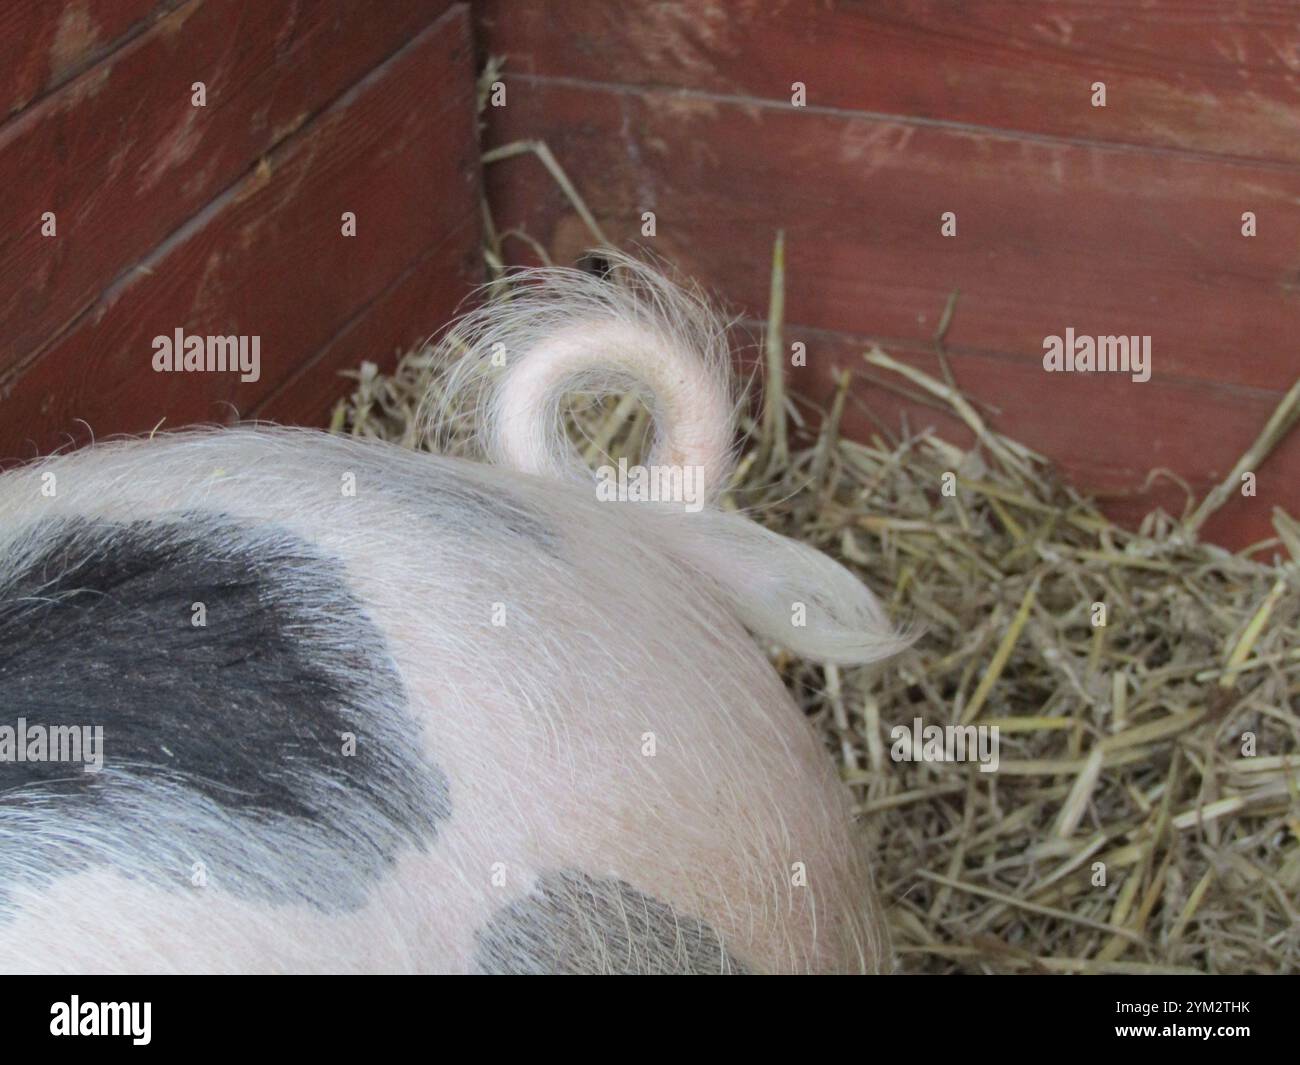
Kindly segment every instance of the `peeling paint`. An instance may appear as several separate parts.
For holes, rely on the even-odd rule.
[[[56,97],[58,109],[65,112],[76,110],[85,100],[97,97],[111,79],[113,67],[111,63],[100,63],[73,80],[60,90]]]
[[[184,4],[165,15],[157,24],[160,31],[167,37],[173,37],[183,28],[190,17],[202,8],[202,4]]]
[[[171,133],[160,139],[157,148],[137,170],[139,193],[146,193],[153,189],[169,172],[187,162],[202,142],[202,127],[199,121],[199,109],[188,105],[184,109],[182,117]]]
[[[217,166],[217,159],[212,157],[182,184],[182,193],[188,199],[193,200],[205,195],[213,185]]]
[[[624,23],[630,44],[655,67],[673,67],[709,78],[715,77],[716,63],[711,53],[721,50],[731,50],[725,37],[733,17],[719,3],[703,3],[682,8],[675,5],[655,5],[648,8],[643,19],[629,19]]]
[[[840,161],[856,163],[865,162],[871,169],[883,165],[906,150],[915,133],[915,127],[899,123],[891,123],[862,120],[845,122],[840,141]]]
[[[223,288],[224,282],[221,273],[223,258],[221,250],[215,249],[207,256],[202,274],[194,290],[195,294],[189,310],[187,323],[191,325],[219,320],[229,309]]]
[[[57,80],[81,62],[97,48],[101,41],[101,30],[90,14],[87,4],[83,1],[67,4],[59,20],[49,52],[49,63],[51,80]]]
[[[1056,14],[1050,14],[1044,22],[1035,23],[1031,29],[1040,36],[1048,39],[1061,46],[1069,46],[1072,42],[1074,26],[1070,20],[1062,15]]]
[[[715,119],[719,113],[719,104],[715,100],[695,95],[656,92],[646,94],[641,98],[649,109],[657,116],[669,120],[692,120],[698,118]]]
[[[304,125],[309,117],[309,112],[304,111],[295,115],[290,121],[277,125],[272,131],[270,142],[271,145],[279,144],[282,140],[296,132]],[[262,117],[265,124],[265,112]]]

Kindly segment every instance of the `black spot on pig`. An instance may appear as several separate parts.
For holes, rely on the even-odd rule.
[[[198,890],[211,888],[271,901],[304,902],[326,910],[357,907],[401,851],[427,846],[450,809],[446,777],[420,754],[419,726],[409,711],[403,681],[339,563],[284,529],[246,526],[212,514],[188,514],[176,519],[114,523],[81,519],[46,521],[28,530],[0,565],[0,916],[14,881],[48,882],[65,873],[107,864],[128,877]],[[87,773],[91,750],[82,749],[81,761],[15,761],[5,757],[4,736],[61,726],[89,741],[102,729],[102,769]]]
[[[741,974],[748,972],[725,948],[719,936],[707,923],[677,913],[670,905],[639,892],[621,879],[592,877],[575,870],[544,873],[531,894],[506,906],[476,933],[475,965],[479,972],[498,974]]]

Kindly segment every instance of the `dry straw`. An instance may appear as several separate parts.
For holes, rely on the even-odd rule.
[[[1181,519],[1156,512],[1136,532],[1117,527],[1028,448],[994,431],[958,389],[940,349],[941,380],[872,348],[861,367],[846,367],[830,409],[814,420],[771,374],[727,505],[742,507],[768,527],[826,550],[859,574],[899,619],[923,624],[926,633],[910,652],[875,669],[836,669],[773,651],[773,661],[839,761],[870,840],[904,972],[1300,972],[1300,573],[1300,528],[1281,511],[1272,515],[1277,536],[1246,556],[1196,541],[1196,529],[1229,494],[1218,489]],[[439,378],[426,350],[407,355],[390,377],[363,366],[354,396],[335,413],[335,430],[420,447],[416,409]],[[966,451],[927,431],[851,442],[838,435],[840,416],[867,366],[874,384],[917,393],[969,426],[977,443]],[[983,774],[972,764],[893,760],[891,728],[926,723],[999,726],[1000,768]],[[636,403],[589,402],[572,419],[592,459],[636,454],[645,441],[645,414]],[[1298,382],[1240,466],[1257,470],[1300,412]],[[783,278],[778,247],[768,350],[781,351],[779,312]],[[505,258],[493,231],[487,261],[498,266]],[[956,494],[943,494],[944,474],[955,474]],[[1097,603],[1105,604],[1105,625],[1094,624]]]

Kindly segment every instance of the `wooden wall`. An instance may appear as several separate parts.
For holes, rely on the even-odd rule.
[[[0,458],[25,457],[94,435],[254,416],[319,425],[349,384],[337,371],[369,359],[385,363],[438,328],[481,273],[480,191],[469,10],[444,0],[389,0],[377,18],[375,5],[339,0],[62,0],[58,3],[0,2]],[[261,336],[261,377],[242,383],[236,374],[154,372],[152,337],[186,334]],[[206,83],[207,106],[193,106],[191,86]],[[342,215],[357,215],[356,236],[343,236]],[[41,232],[46,211],[55,213],[56,235]]]
[[[930,341],[951,292],[961,292],[947,341],[959,385],[997,412],[990,421],[1056,460],[1078,485],[1103,496],[1117,516],[1133,520],[1157,501],[1179,511],[1184,495],[1167,482],[1144,491],[1148,470],[1168,467],[1201,494],[1228,472],[1300,372],[1300,10],[1292,3],[1070,0],[1054,3],[928,0],[723,2],[476,0],[479,53],[506,56],[507,106],[490,111],[489,145],[535,137],[549,144],[609,234],[654,249],[758,319],[765,312],[773,234],[786,230],[788,339],[808,344],[809,367],[790,370],[792,389],[825,397],[834,366],[861,367],[860,353],[871,340],[935,373]],[[501,228],[522,227],[559,260],[571,260],[590,238],[566,199],[532,156],[493,164],[486,185]],[[1150,334],[1153,374],[1145,384],[1121,375],[1047,374],[1042,367],[1043,340],[1071,326],[1081,335]],[[1235,546],[1267,537],[1273,504],[1300,514],[1300,432],[1258,470],[1258,497],[1233,501],[1205,531]],[[879,416],[962,434],[945,420],[863,383],[859,394]],[[848,431],[869,434],[871,421],[850,411]],[[940,216],[957,214],[957,237],[941,236]],[[807,85],[807,107],[792,107],[792,83]],[[644,211],[656,213],[657,235],[640,236]],[[1106,83],[1107,106],[1091,106],[1094,82]],[[518,262],[532,259],[525,241],[506,244]],[[1258,218],[1258,236],[1241,235],[1246,210]]]

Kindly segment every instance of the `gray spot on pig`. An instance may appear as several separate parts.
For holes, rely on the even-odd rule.
[[[426,847],[450,811],[447,778],[419,754],[419,727],[409,711],[404,685],[379,632],[348,585],[341,564],[284,529],[246,526],[217,514],[186,514],[174,519],[120,523],[72,519],[41,522],[13,544],[0,571],[0,726],[102,726],[103,770],[93,774],[74,762],[0,760],[0,918],[15,885],[48,883],[63,874],[107,864],[128,877],[189,890],[217,889],[274,902],[301,902],[329,911],[356,907],[403,849]],[[203,603],[206,625],[195,625],[194,603]],[[355,735],[355,754],[346,754],[344,734]]]
[[[464,510],[471,519],[471,524],[478,534],[490,530],[504,531],[508,534],[525,540],[536,546],[546,549],[548,554],[555,554],[556,538],[554,533],[538,516],[518,502],[507,497],[499,497],[475,487],[457,485],[451,481],[441,494],[441,502],[451,501],[453,505]]]
[[[499,974],[744,974],[747,968],[728,953],[717,933],[707,923],[677,913],[670,905],[644,894],[617,878],[597,878],[572,870],[544,873],[531,894],[506,906],[476,933],[475,967],[482,973]]]

